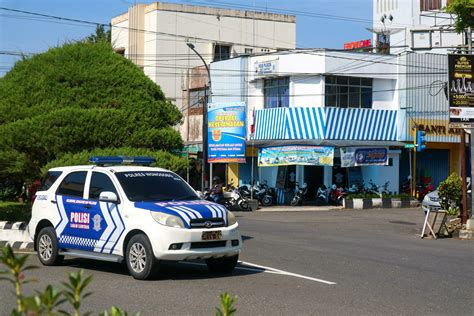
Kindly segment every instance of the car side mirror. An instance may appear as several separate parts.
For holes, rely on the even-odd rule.
[[[113,203],[119,203],[118,197],[117,197],[116,193],[108,191],[105,191],[101,192],[99,197],[99,201]]]

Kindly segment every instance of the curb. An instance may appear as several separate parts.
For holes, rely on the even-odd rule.
[[[7,230],[11,229],[18,230],[25,230],[27,226],[25,222],[16,222],[0,221],[0,230]]]
[[[0,241],[0,248],[7,247],[5,246],[9,245],[15,250],[32,250],[34,249],[34,245],[33,242],[29,242],[13,241]]]

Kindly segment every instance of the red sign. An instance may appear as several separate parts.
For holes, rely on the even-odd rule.
[[[364,40],[352,42],[344,43],[344,49],[347,50],[365,48],[373,46],[370,39],[366,39],[368,40]]]

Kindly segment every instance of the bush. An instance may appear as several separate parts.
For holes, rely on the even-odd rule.
[[[453,216],[458,215],[460,209],[462,197],[462,184],[461,179],[456,173],[452,173],[447,179],[440,183],[438,188],[438,192],[442,209],[447,210],[449,215]]]

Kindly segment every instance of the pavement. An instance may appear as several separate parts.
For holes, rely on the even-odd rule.
[[[59,286],[69,272],[84,269],[86,274],[95,276],[89,288],[95,294],[85,300],[82,312],[92,311],[99,312],[114,304],[133,313],[141,311],[143,315],[214,315],[219,294],[226,291],[236,296],[237,315],[412,315],[474,315],[472,294],[474,253],[473,240],[445,239],[420,239],[419,235],[423,221],[423,213],[418,209],[369,210],[335,210],[316,212],[288,212],[283,211],[245,212],[236,213],[244,240],[239,267],[230,276],[218,276],[210,274],[202,262],[164,263],[160,276],[152,281],[137,281],[130,277],[124,265],[79,259],[67,259],[64,265],[56,267],[42,267],[35,256],[29,257],[29,263],[41,267],[27,272],[27,277],[39,280],[24,287],[27,295],[35,289],[42,289],[49,283]],[[15,303],[12,292],[3,290],[0,293],[0,315],[9,314]]]

